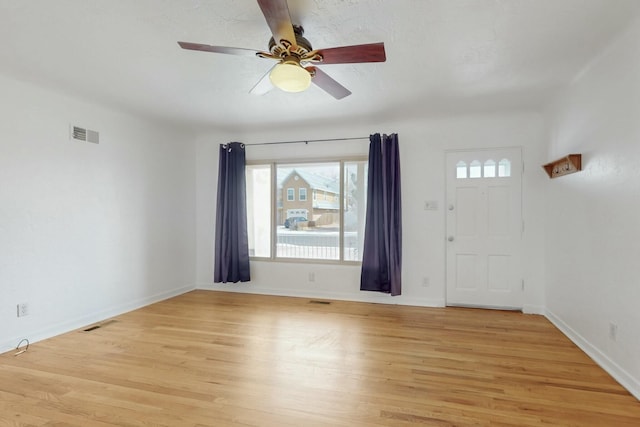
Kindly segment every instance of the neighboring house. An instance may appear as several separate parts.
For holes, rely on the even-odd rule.
[[[338,223],[339,219],[338,215],[340,207],[339,192],[339,180],[298,169],[294,169],[285,176],[280,185],[278,190],[281,196],[281,203],[278,207],[278,223],[282,225],[287,218],[305,216],[303,212],[307,214],[307,220],[314,221],[316,225],[326,225]]]

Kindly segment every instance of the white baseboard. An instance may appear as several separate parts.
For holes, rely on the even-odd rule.
[[[45,328],[33,331],[27,332],[22,336],[0,343],[0,354],[16,348],[17,343],[24,338],[28,339],[30,344],[81,328],[104,320],[172,297],[180,295],[195,289],[194,285],[190,285],[142,298],[137,299],[124,304],[108,308],[98,312],[68,320],[63,321]]]
[[[546,310],[545,316],[562,332],[592,359],[633,395],[636,399],[640,400],[640,381],[627,372],[591,343],[568,325],[559,317],[550,311]]]
[[[530,314],[545,315],[546,310],[544,306],[525,304],[524,306],[523,304],[522,312],[525,314]]]
[[[278,296],[306,298],[322,298],[336,300],[385,304],[428,307],[444,307],[445,303],[444,299],[411,298],[406,298],[401,295],[393,297],[386,294],[373,292],[347,293],[326,292],[317,289],[313,290],[302,289],[298,290],[270,288],[268,289],[258,288],[243,284],[198,283],[197,289],[243,293]]]

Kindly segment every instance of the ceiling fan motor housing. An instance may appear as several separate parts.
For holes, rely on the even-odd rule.
[[[293,25],[297,48],[294,50],[290,48],[293,47],[289,44],[284,45],[280,43],[276,43],[273,37],[270,38],[268,46],[271,53],[275,56],[283,57],[293,55],[297,55],[298,57],[302,57],[313,50],[311,43],[307,39],[303,37],[304,31],[303,27],[298,25]]]

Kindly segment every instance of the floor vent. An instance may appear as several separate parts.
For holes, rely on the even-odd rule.
[[[314,300],[310,300],[309,303],[311,304],[315,304],[330,305],[331,303],[330,301]]]
[[[98,329],[109,325],[116,322],[116,320],[110,320],[102,323],[91,326],[83,330],[85,332],[91,332]]]
[[[99,144],[99,132],[72,125],[70,135],[71,133],[71,139],[73,140],[92,143]]]

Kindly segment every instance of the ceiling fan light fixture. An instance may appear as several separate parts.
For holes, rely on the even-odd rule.
[[[311,74],[296,61],[284,61],[274,67],[269,76],[273,85],[286,92],[301,92],[307,89],[311,83]]]

